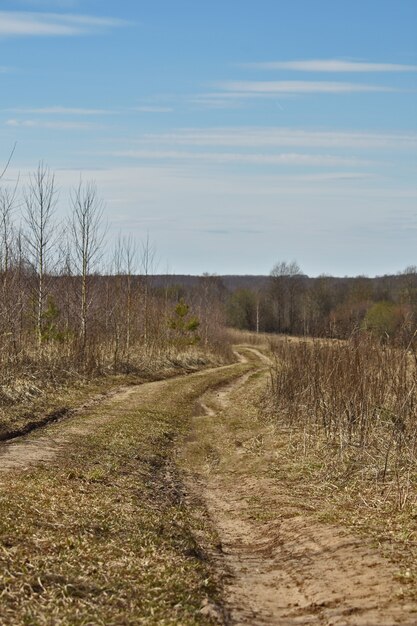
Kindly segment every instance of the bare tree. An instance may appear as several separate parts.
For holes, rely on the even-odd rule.
[[[16,141],[10,153],[7,161],[6,164],[0,174],[0,180],[3,178],[7,171],[9,167],[16,149],[17,143]]]
[[[6,189],[0,188],[0,296],[0,332],[2,359],[7,360],[10,354],[10,346],[15,344],[14,326],[15,316],[16,292],[15,294],[16,273],[11,270],[14,239],[13,213],[15,206],[15,194]]]
[[[11,255],[14,236],[13,219],[13,213],[15,209],[16,189],[12,191],[6,188],[0,188],[0,270],[5,276],[10,269]]]
[[[270,275],[270,282],[272,294],[275,306],[278,328],[278,332],[294,332],[296,307],[296,297],[299,280],[302,275],[299,265],[294,261],[288,263],[283,261],[274,265]]]
[[[101,250],[105,235],[105,231],[103,227],[103,201],[98,198],[96,186],[92,181],[84,184],[80,181],[79,185],[72,193],[71,197],[72,215],[70,219],[70,230],[73,248],[75,272],[80,276],[80,308],[79,306],[81,350],[84,354],[87,343],[88,335],[89,309],[91,304],[89,279],[92,273],[96,268],[101,256]]]
[[[126,280],[126,358],[129,363],[130,354],[132,329],[132,280],[136,265],[137,250],[136,243],[131,235],[122,240],[122,257],[123,269]]]
[[[47,286],[47,272],[51,267],[53,249],[56,242],[56,226],[54,222],[54,216],[57,199],[54,176],[44,164],[40,163],[35,173],[31,176],[29,184],[24,194],[26,231],[25,235],[29,256],[29,261],[36,275],[36,330],[39,350],[42,344],[42,324],[44,308],[48,293]]]
[[[141,267],[143,279],[143,295],[144,317],[144,328],[143,332],[145,349],[148,345],[149,333],[149,275],[154,271],[156,250],[149,238],[149,233],[146,239],[142,246]]]
[[[2,274],[2,286],[4,291],[7,287],[8,276],[10,268],[12,253],[13,243],[15,236],[13,221],[13,214],[16,208],[16,198],[18,183],[17,179],[14,189],[4,188],[0,188],[0,271]],[[6,166],[0,176],[1,181],[9,166],[15,150],[16,143],[10,154]]]
[[[137,257],[137,250],[136,243],[132,236],[123,237],[119,235],[116,244],[113,257],[113,270],[114,278],[112,282],[115,293],[113,309],[113,320],[115,351],[114,362],[116,367],[119,349],[122,349],[124,358],[127,365],[129,364],[132,339],[133,319],[133,275],[135,270]]]

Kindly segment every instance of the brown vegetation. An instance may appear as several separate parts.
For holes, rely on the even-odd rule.
[[[140,246],[131,238],[120,237],[111,253],[105,239],[102,204],[94,184],[81,182],[70,196],[70,213],[64,223],[58,223],[56,210],[60,201],[53,174],[41,163],[24,189],[0,188],[0,429],[13,428],[14,414],[27,415],[27,421],[33,421],[33,408],[48,391],[52,393],[68,384],[73,386],[104,374],[108,377],[119,374],[142,375],[152,370],[154,378],[163,370],[178,369],[192,361],[201,366],[213,362],[213,352],[220,358],[230,357],[230,350],[222,328],[223,314],[221,304],[212,297],[213,288],[209,276],[190,292],[180,292],[163,285],[156,288],[149,281],[153,268],[155,253],[149,240]],[[56,411],[59,407],[42,401],[45,411]]]
[[[275,265],[269,276],[238,276],[228,275],[204,278],[216,282],[216,299],[222,303],[229,327],[247,331],[287,334],[295,336],[309,336],[346,339],[354,332],[368,332],[379,338],[394,340],[399,345],[406,346],[412,338],[417,322],[417,268],[412,266],[395,275],[388,275],[371,278],[365,276],[347,277],[335,277],[324,275],[312,278],[304,274],[296,263],[279,262]],[[151,284],[158,289],[167,284],[170,289],[188,293],[197,288],[202,279],[196,276],[177,275],[173,276],[156,275],[151,278]]]
[[[188,435],[190,422],[201,395],[209,388],[229,383],[249,370],[253,366],[239,363],[187,376],[127,389],[84,411],[71,420],[51,425],[44,431],[4,446],[1,478],[0,559],[0,584],[2,599],[1,625],[46,624],[79,626],[87,624],[125,625],[132,624],[162,624],[207,625],[215,623],[205,612],[206,607],[220,602],[220,584],[206,548],[217,541],[202,502],[188,501],[181,474],[176,464],[176,443]]]
[[[360,335],[345,342],[283,340],[275,342],[274,353],[276,359],[271,378],[271,394],[274,410],[279,420],[291,425],[296,424],[304,428],[308,437],[322,433],[338,459],[346,468],[354,464],[357,471],[368,474],[369,479],[386,483],[387,479],[407,475],[415,468],[417,437],[417,359],[407,351],[381,344],[368,336]]]
[[[263,414],[268,416],[279,432],[283,430],[290,433],[290,466],[298,465],[297,482],[306,484],[321,502],[324,517],[352,525],[372,536],[385,547],[393,561],[401,562],[407,584],[415,581],[417,573],[416,537],[417,473],[417,360],[414,352],[377,341],[372,336],[359,334],[344,342],[338,341],[282,339],[274,344],[275,363],[272,369],[269,389],[264,399]]]

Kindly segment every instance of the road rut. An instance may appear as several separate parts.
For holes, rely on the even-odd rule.
[[[417,624],[417,605],[402,601],[402,590],[395,567],[380,555],[365,539],[354,536],[339,526],[317,522],[304,502],[297,502],[291,491],[291,484],[269,478],[268,467],[279,460],[279,450],[275,444],[276,432],[259,418],[256,399],[265,387],[268,373],[266,360],[261,358],[257,374],[247,374],[231,385],[205,395],[202,401],[205,412],[194,419],[194,432],[182,454],[182,462],[187,471],[189,490],[195,490],[204,501],[218,533],[223,554],[215,556],[219,570],[223,572],[226,604],[231,624],[292,626],[309,624],[331,626],[412,626]]]

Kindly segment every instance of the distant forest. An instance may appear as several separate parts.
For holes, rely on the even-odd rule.
[[[59,371],[64,377],[70,372],[88,375],[104,371],[132,371],[141,359],[174,358],[190,348],[229,358],[226,327],[259,332],[344,339],[358,333],[369,333],[384,341],[390,340],[399,345],[408,346],[416,333],[417,311],[417,268],[410,267],[395,276],[342,278],[323,276],[312,278],[305,275],[295,261],[276,263],[269,276],[221,276],[206,274],[201,276],[155,275],[155,250],[148,239],[140,244],[131,237],[120,235],[113,248],[106,239],[106,229],[103,220],[103,205],[94,183],[81,181],[65,201],[68,212],[64,220],[58,221],[56,212],[59,199],[54,174],[41,162],[23,188],[0,187],[0,379],[6,384],[24,372],[41,372],[44,380],[46,371],[56,378]]]
[[[215,276],[159,275],[150,277],[153,288],[158,291],[165,288],[170,298],[185,299],[195,292],[205,292],[207,297],[217,308],[222,305],[227,325],[238,329],[272,333],[337,338],[347,338],[356,332],[368,331],[382,339],[394,339],[398,342],[407,343],[413,338],[417,325],[417,267],[408,267],[402,273],[371,278],[365,276],[349,277],[335,277],[324,275],[312,278],[302,273],[296,262],[280,262],[275,265],[269,276],[245,276],[233,275]]]

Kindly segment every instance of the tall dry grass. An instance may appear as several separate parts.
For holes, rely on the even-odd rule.
[[[414,482],[417,477],[417,356],[409,349],[400,349],[379,343],[366,334],[360,334],[345,342],[314,340],[287,340],[275,341],[273,346],[274,364],[271,369],[270,387],[268,392],[269,410],[276,422],[304,433],[304,447],[321,445],[327,454],[327,468],[347,478],[360,475],[364,479],[384,486],[395,495],[399,508],[403,507],[412,494]]]

